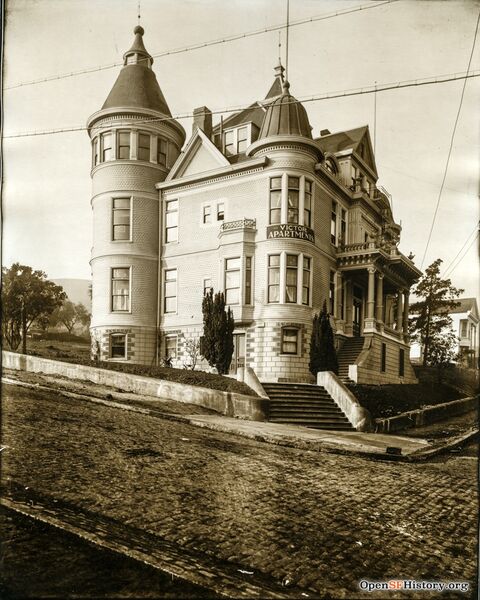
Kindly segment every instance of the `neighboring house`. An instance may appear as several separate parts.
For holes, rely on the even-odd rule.
[[[314,137],[305,108],[291,94],[280,64],[267,96],[212,126],[212,113],[207,107],[195,108],[193,133],[184,149],[185,131],[172,115],[151,68],[153,60],[143,46],[143,29],[136,26],[133,47],[124,54],[124,65],[103,107],[87,121],[92,147],[94,245],[92,250],[93,296],[91,333],[102,359],[151,364],[168,356],[178,368],[188,361],[184,341],[202,336],[202,296],[209,288],[223,292],[236,320],[233,371],[247,364],[262,381],[311,381],[308,365],[312,317],[327,300],[344,368],[357,364],[355,377],[360,383],[416,382],[410,362],[407,321],[409,289],[422,273],[398,250],[401,228],[393,219],[389,194],[377,185],[377,169],[367,126],[332,135],[327,129]]]
[[[479,316],[477,303],[475,298],[462,298],[457,301],[461,304],[449,312],[453,322],[453,329],[459,340],[458,345],[458,362],[470,368],[478,368],[479,348]]]
[[[462,298],[457,300],[458,306],[452,309],[448,313],[452,319],[452,328],[458,340],[457,345],[457,362],[467,367],[474,368],[478,368],[479,350],[479,330],[478,326],[479,320],[478,306],[475,298]],[[418,363],[422,362],[422,346],[417,343],[412,343],[410,357],[413,363]]]

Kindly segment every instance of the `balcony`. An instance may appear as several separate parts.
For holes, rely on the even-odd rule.
[[[256,230],[256,219],[243,218],[238,220],[226,222],[223,223],[220,228],[220,234],[231,231],[242,230],[247,229]]]
[[[222,223],[218,236],[220,240],[220,244],[225,243],[248,242],[255,242],[256,226],[256,219],[246,218],[236,220]],[[228,242],[225,241],[227,238]]]

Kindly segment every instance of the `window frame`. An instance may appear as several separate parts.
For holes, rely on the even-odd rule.
[[[338,240],[338,229],[337,225],[338,215],[338,202],[332,199],[331,204],[331,208],[330,231],[330,242],[333,246],[337,246]]]
[[[118,332],[113,332],[109,334],[109,360],[117,360],[119,361],[128,359],[128,333]],[[118,338],[123,337],[124,341],[124,352],[123,356],[113,356],[113,347],[114,349],[113,338],[118,336]],[[117,346],[118,348],[118,343]]]
[[[244,280],[244,300],[243,305],[249,306],[253,304],[253,255],[245,255]]]
[[[137,135],[137,160],[145,162],[150,162],[151,158],[152,142],[152,135],[150,132],[138,130]],[[147,150],[147,147],[140,144],[142,136],[148,137],[148,158],[140,158],[140,150]]]
[[[294,356],[298,356],[300,348],[299,338],[299,334],[300,330],[298,327],[288,326],[282,326],[281,332],[280,355]],[[286,341],[285,339],[287,330],[289,332],[295,332],[295,342],[291,341]],[[295,351],[285,351],[285,344],[292,344],[295,343]]]
[[[212,224],[212,216],[211,205],[209,204],[205,204],[202,208],[202,222],[204,225],[208,225]]]
[[[298,225],[311,229],[314,221],[314,208],[315,180],[298,172],[290,171],[283,171],[280,173],[270,173],[268,179],[268,226],[281,224],[290,225]],[[297,195],[297,200],[296,205],[294,199]],[[293,180],[298,180],[298,187],[295,181]]]
[[[285,296],[285,304],[298,304],[298,297],[299,265],[299,254],[285,253],[285,284],[284,288]],[[289,271],[294,273],[295,285],[288,283],[288,279]],[[296,258],[296,265],[288,265],[288,258]],[[294,299],[292,300],[289,299],[289,289],[294,288]]]
[[[177,314],[178,310],[178,267],[167,267],[163,269],[163,314]],[[175,295],[167,295],[167,284],[174,282],[175,284]],[[172,298],[176,299],[175,300],[175,306],[174,310],[167,310],[167,300]],[[167,279],[167,273],[171,273],[175,271],[175,279]]]
[[[251,143],[251,123],[246,123],[233,128],[228,128],[222,132],[221,142],[221,146],[223,154],[228,157],[233,156],[237,156],[245,152],[248,147]],[[244,129],[246,130],[246,135],[245,139],[239,139],[239,132]],[[231,135],[232,140],[231,143],[226,144],[226,138]],[[240,149],[240,145],[245,141],[245,149]],[[231,147],[231,152],[226,150]]]
[[[272,253],[267,256],[267,304],[281,304],[281,278],[282,264],[281,253]],[[277,293],[278,300],[272,300],[271,298],[270,291],[273,287],[278,289],[278,295]],[[278,281],[274,283],[271,282],[271,273],[276,272],[278,273]],[[278,256],[278,265],[274,265],[270,264],[271,259]]]
[[[133,198],[130,196],[112,196],[111,219],[111,242],[132,242],[133,206]],[[128,227],[128,238],[122,239],[118,238],[117,240],[115,237],[115,227],[122,226],[125,225],[119,223],[115,224],[115,213],[122,211],[128,211],[129,218]],[[129,200],[129,205],[128,209],[119,207],[115,207],[115,202],[118,200]]]
[[[266,293],[266,304],[276,304],[306,306],[312,307],[313,290],[312,286],[314,265],[312,255],[305,252],[294,252],[284,251],[275,251],[267,254],[265,278],[267,282]],[[296,300],[286,300],[289,296],[287,292],[287,269],[296,270]],[[297,266],[287,264],[287,256],[293,256],[297,258]],[[308,288],[308,304],[303,302],[305,288]],[[271,299],[276,295],[273,292],[274,288],[278,288],[278,300]],[[304,259],[308,259],[309,269],[304,269]],[[278,256],[278,265],[272,264],[272,260]],[[305,272],[308,276],[308,285],[304,282]],[[273,272],[278,272],[277,277],[273,276]],[[293,284],[289,284],[288,288],[293,286]],[[279,280],[274,283],[275,279]]]
[[[164,220],[164,244],[171,244],[178,243],[179,239],[179,199],[177,198],[165,199]],[[168,218],[168,215],[172,215],[176,213],[176,224],[168,226],[167,222]],[[169,235],[169,231],[176,229],[176,238],[171,240],[168,239]],[[169,205],[173,205],[173,203],[176,203],[175,208],[169,210]]]
[[[118,129],[116,132],[116,156],[118,160],[130,160],[131,156],[132,146],[132,139],[131,130],[122,129]],[[128,157],[121,157],[121,149],[127,147],[127,146],[121,143],[121,134],[128,134],[128,138],[129,140],[128,145]]]
[[[159,165],[167,167],[168,152],[168,148],[169,142],[167,139],[160,136],[157,136],[157,152],[156,161]],[[160,156],[165,156],[165,158],[164,162],[160,161]],[[165,144],[165,152],[162,152],[162,144]]]
[[[216,206],[216,220],[217,222],[222,221],[222,223],[225,219],[225,202],[218,202]],[[219,208],[222,207],[222,209]]]
[[[211,277],[204,277],[202,283],[203,292],[203,296],[205,296],[208,292],[212,290],[213,292],[213,282]],[[206,282],[210,282],[210,286],[206,286]]]
[[[109,130],[101,133],[100,136],[100,163],[111,162],[114,158],[113,152],[114,144],[114,140],[113,131]],[[110,136],[110,146],[105,147],[105,138]],[[105,156],[105,152],[109,150],[110,152],[110,158],[106,159]]]
[[[166,334],[165,337],[165,350],[164,354],[165,354],[164,358],[169,358],[172,360],[176,360],[178,357],[178,335],[176,334]],[[168,347],[168,341],[172,341],[170,340],[174,340],[174,354],[175,355],[171,356],[168,354],[169,345]]]
[[[303,306],[311,306],[311,288],[312,266],[312,259],[310,256],[306,256],[302,253],[302,282],[301,291],[302,295],[301,298],[301,302]],[[307,302],[305,302],[303,295],[305,289],[307,292]],[[305,275],[307,272],[308,285],[305,284]],[[308,267],[305,267],[305,261],[308,261]]]
[[[94,168],[99,164],[100,160],[100,155],[99,151],[100,145],[100,136],[96,135],[92,140],[92,168]]]
[[[336,271],[331,269],[330,269],[329,276],[329,304],[328,306],[330,315],[333,316],[335,315],[336,293]]]
[[[131,313],[131,295],[132,273],[132,266],[122,266],[117,266],[110,268],[110,313]],[[128,281],[127,289],[129,293],[126,295],[127,301],[127,309],[120,309],[114,308],[115,304],[114,298],[121,298],[125,296],[121,294],[114,294],[114,281]],[[128,271],[128,280],[124,277],[116,276],[115,278],[114,271],[124,270]]]
[[[382,341],[381,350],[381,362],[380,371],[383,373],[387,372],[386,371],[386,360],[387,348],[387,344],[383,342]]]
[[[286,208],[287,212],[287,224],[300,225],[300,182],[301,178],[298,176],[287,174],[287,204]],[[297,204],[295,207],[292,203],[292,208],[290,205],[290,193],[297,194]],[[290,180],[294,180],[294,179],[298,180],[298,187],[294,187],[294,184],[290,184]],[[296,219],[291,220],[290,216],[290,212],[295,215],[296,215]]]
[[[399,377],[404,377],[405,375],[405,351],[403,348],[399,348]]]
[[[240,256],[225,257],[224,262],[224,290],[225,304],[229,306],[233,306],[240,305],[241,303],[242,286],[241,282],[242,272],[242,257]],[[232,286],[227,288],[227,280],[228,276],[237,272],[238,282],[238,286]],[[237,290],[238,298],[236,302],[229,302],[228,297],[228,292],[233,290]],[[234,267],[228,267],[228,261],[233,261],[238,260],[238,266]]]

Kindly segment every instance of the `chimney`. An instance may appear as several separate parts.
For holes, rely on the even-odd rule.
[[[210,140],[212,133],[212,111],[205,106],[194,108],[193,115],[193,120],[192,133],[194,133],[197,128],[201,129]]]
[[[326,135],[330,135],[331,133],[328,129],[324,129],[320,131],[320,135],[321,137]]]

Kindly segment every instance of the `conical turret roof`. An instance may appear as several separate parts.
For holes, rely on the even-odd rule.
[[[270,103],[264,116],[258,139],[267,138],[273,136],[281,136],[290,135],[306,137],[312,139],[311,129],[306,111],[302,104],[295,99],[289,92],[290,84],[286,80],[283,84],[283,90],[281,95],[276,98]]]
[[[104,104],[102,109],[123,108],[141,108],[154,110],[170,117],[171,113],[151,66],[153,59],[144,47],[143,40],[144,29],[140,26],[134,28],[135,38],[131,48],[124,55],[124,65],[119,74],[117,79]]]

